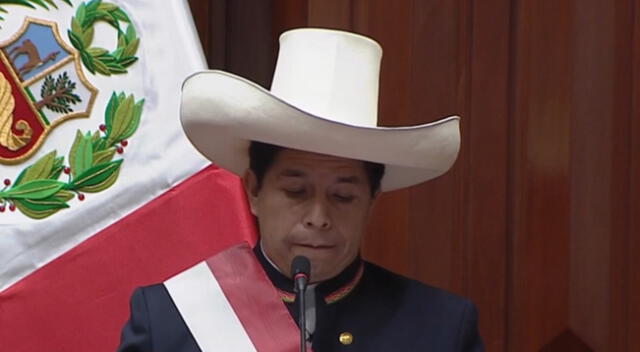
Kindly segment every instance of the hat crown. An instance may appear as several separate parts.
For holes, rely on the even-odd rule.
[[[379,72],[382,50],[379,44],[373,40],[360,35],[339,31],[324,29],[306,29],[289,30],[280,36],[280,48],[271,88],[271,94],[306,112],[323,118],[355,126],[372,127],[377,126]]]

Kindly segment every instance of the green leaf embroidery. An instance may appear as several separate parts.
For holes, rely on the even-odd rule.
[[[118,9],[118,8],[115,4],[107,3],[103,3],[99,5],[98,9],[103,11],[110,12],[111,12]]]
[[[72,18],[71,27],[71,33],[80,33],[83,31],[81,25],[77,19],[78,18]]]
[[[76,12],[76,16],[75,17],[82,27],[84,27],[85,15],[85,3],[81,3],[78,8]]]
[[[137,52],[140,41],[139,37],[129,43],[125,48],[122,55],[124,58],[131,57]]]
[[[40,206],[36,203],[37,201],[17,200],[15,203],[17,207],[22,213],[31,218],[36,219],[43,219],[52,215],[56,213],[60,210],[69,207],[66,204],[52,207],[49,207],[52,209],[44,210],[34,210],[32,209]]]
[[[14,187],[20,185],[22,181],[24,176],[28,170],[30,168],[28,167],[24,169],[23,169],[16,179],[14,183]]]
[[[118,20],[129,23],[131,22],[129,17],[128,16],[123,10],[119,9],[116,10],[111,13],[118,19]]]
[[[69,154],[69,158],[70,162],[72,175],[76,177],[92,166],[93,162],[93,152],[92,137],[90,134],[84,135],[78,130],[73,144]]]
[[[114,74],[121,73],[126,73],[127,70],[122,66],[118,64],[114,63],[107,64],[112,74],[113,72]]]
[[[116,4],[93,0],[79,6],[72,20],[69,32],[69,37],[72,44],[80,53],[83,64],[92,73],[96,73],[107,76],[114,74],[122,74],[127,72],[127,68],[137,61],[136,53],[139,48],[140,42],[135,29],[127,15]],[[91,47],[94,35],[94,25],[96,21],[105,21],[118,31],[118,41],[117,48],[110,53],[102,49],[98,50]],[[125,32],[121,27],[121,23],[129,23]]]
[[[60,190],[54,195],[41,200],[25,199],[18,199],[15,203],[19,210],[29,217],[36,219],[40,219],[45,218],[54,214],[60,210],[69,207],[67,202],[73,198],[74,194],[71,192]]]
[[[80,51],[80,54],[82,61],[91,73],[95,73],[95,66],[94,61],[89,53],[85,51]]]
[[[129,43],[133,42],[137,35],[135,29],[133,25],[129,25],[127,28],[126,35],[125,34],[127,41]]]
[[[87,134],[81,138],[81,141],[76,150],[75,164],[73,165],[72,169],[75,170],[75,176],[82,173],[93,165],[93,151],[91,139],[91,135]]]
[[[85,48],[83,43],[81,39],[77,34],[70,30],[68,32],[68,36],[73,46],[77,48],[77,49],[81,51]]]
[[[105,138],[100,138],[94,145],[94,151],[100,151],[104,150],[109,147]]]
[[[110,134],[107,140],[110,145],[116,141],[121,140],[121,135],[126,131],[128,124],[128,120],[132,118],[134,109],[134,100],[133,95],[129,95],[119,106],[114,115],[111,128]]]
[[[91,0],[87,5],[87,11],[96,11],[100,6],[102,2],[102,0]]]
[[[106,76],[110,76],[111,74],[109,67],[99,60],[94,60],[93,63],[97,72]]]
[[[93,147],[94,153],[99,150],[96,149],[97,144],[101,137],[101,136],[99,131],[94,131],[93,136],[92,134],[91,140]]]
[[[6,5],[17,5],[35,9],[37,5],[42,7],[47,10],[49,10],[49,7],[47,5],[57,9],[57,6],[53,0],[0,0],[0,13],[7,13],[7,11],[1,6]],[[71,6],[74,6],[70,2],[70,0],[61,0]],[[4,20],[4,18],[0,16],[0,20]]]
[[[64,169],[64,157],[60,156],[62,157],[59,157],[54,160],[54,164],[48,178],[51,179],[57,180]]]
[[[50,196],[62,189],[65,184],[57,180],[41,179],[39,180],[32,180],[24,183],[7,191],[3,192],[7,198],[24,199],[42,199]]]
[[[144,103],[144,98],[134,105],[132,118],[129,119],[129,123],[126,129],[122,134],[119,139],[121,140],[128,139],[132,135],[133,135],[139,126],[140,121],[143,107]]]
[[[98,47],[93,47],[88,49],[87,50],[87,51],[90,55],[94,57],[98,57],[108,53],[108,50]]]
[[[72,183],[73,187],[85,192],[98,192],[94,189],[99,189],[101,185],[111,177],[114,173],[118,172],[123,159],[112,161],[113,162],[99,164],[90,168],[76,178]],[[103,188],[107,188],[108,186]]]
[[[113,92],[110,98],[105,111],[105,122],[107,129],[107,133],[109,134],[111,129],[112,123],[113,118],[118,107],[120,99],[118,97],[115,92]]]
[[[56,151],[53,151],[40,158],[37,162],[30,166],[21,181],[22,182],[28,182],[32,180],[47,178],[49,177],[52,171],[56,157]]]
[[[124,67],[127,67],[131,65],[137,61],[139,59],[136,57],[130,57],[120,60],[120,64]]]
[[[105,124],[107,128],[104,135],[98,131],[84,134],[78,130],[68,156],[71,172],[67,183],[58,181],[65,169],[65,157],[56,155],[55,150],[39,158],[36,162],[22,170],[11,187],[0,192],[0,205],[13,204],[25,215],[35,219],[45,218],[70,206],[66,203],[79,192],[98,192],[108,188],[117,180],[123,160],[112,161],[117,151],[121,153],[126,144],[122,143],[116,147],[116,143],[132,136],[139,126],[144,103],[144,99],[136,102],[133,96],[114,92],[111,97],[105,113]],[[68,36],[71,43],[78,51],[83,65],[92,73],[98,73],[106,76],[117,74],[126,73],[128,67],[138,61],[136,54],[140,46],[140,41],[128,15],[115,4],[94,0],[79,3],[75,15],[71,20]],[[53,111],[62,112],[73,112],[71,105],[80,100],[73,90],[75,86],[64,73],[56,78],[50,75],[44,78],[49,83],[41,85],[42,100],[37,103]],[[94,25],[96,21],[105,21],[117,30],[118,46],[112,53],[101,47],[91,47],[95,33]],[[58,8],[54,0],[0,0],[0,13],[8,13],[2,6],[8,4],[15,4],[29,7]],[[71,0],[60,0],[66,4],[72,6]],[[63,89],[65,94],[52,94]]]
[[[119,61],[121,57],[123,52],[124,52],[124,48],[121,47],[121,48],[116,49],[111,55],[118,61]]]
[[[102,163],[106,163],[112,160],[116,152],[116,148],[111,147],[111,148],[97,152],[96,151],[93,155],[93,165],[102,164]]]
[[[80,190],[84,192],[91,193],[95,193],[100,192],[112,186],[116,181],[119,175],[120,170],[118,167],[114,172],[109,175],[105,180],[92,186],[86,186],[81,188]]]
[[[94,29],[93,27],[89,27],[86,31],[83,32],[81,39],[84,47],[86,48],[90,47],[91,43],[93,42],[94,34]]]
[[[43,199],[39,200],[23,199],[18,202],[23,204],[28,208],[33,211],[40,212],[48,210],[56,209],[69,208],[68,204],[64,201],[61,200],[56,197],[50,197]]]
[[[45,3],[41,0],[31,0],[32,2],[37,4],[46,9],[47,10],[49,9]]]

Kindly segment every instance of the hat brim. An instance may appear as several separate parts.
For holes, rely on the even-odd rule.
[[[183,128],[188,138],[200,153],[221,167],[239,175],[243,174],[249,165],[248,146],[252,140],[305,151],[385,164],[385,174],[381,183],[381,191],[387,191],[407,187],[435,178],[448,170],[456,159],[460,145],[459,116],[453,116],[431,123],[407,127],[363,127],[344,124],[305,112],[272,95],[269,91],[246,79],[223,71],[212,70],[196,73],[185,80],[182,88],[181,119]]]

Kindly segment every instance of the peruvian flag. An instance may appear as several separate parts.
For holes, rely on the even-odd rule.
[[[161,282],[240,241],[255,242],[255,230],[238,177],[212,165],[195,151],[183,133],[179,121],[180,84],[188,75],[207,68],[186,0],[20,0],[0,2],[0,169],[0,215],[0,351],[114,351],[119,343],[120,330],[129,316],[129,297],[135,287]]]

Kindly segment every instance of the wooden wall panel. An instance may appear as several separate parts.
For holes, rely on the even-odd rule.
[[[572,27],[569,1],[552,1],[524,0],[517,3],[514,33],[516,37],[512,55],[515,55],[512,118],[513,151],[510,205],[511,212],[511,284],[508,328],[509,340],[508,349],[512,351],[536,351],[565,332],[568,327],[568,300],[570,224],[570,150],[571,82],[571,53],[569,33]]]
[[[619,26],[628,27],[629,21],[619,16],[621,11],[627,15],[631,12],[624,8],[628,1],[603,2],[587,0],[574,4],[573,14],[575,18],[572,42],[574,46],[573,95],[572,103],[573,109],[572,137],[571,214],[570,290],[569,302],[571,331],[595,351],[624,350],[624,346],[612,339],[613,334],[625,334],[625,329],[612,319],[627,301],[622,287],[615,287],[620,283],[624,284],[622,266],[615,262],[627,259],[620,251],[627,235],[623,229],[628,215],[617,206],[628,203],[624,188],[628,187],[628,139],[625,133],[630,115],[628,88],[624,94],[616,87],[620,85],[629,86],[629,72],[616,74],[616,68],[627,70],[630,66],[627,58],[620,55],[617,38]]]
[[[460,156],[451,173],[424,185],[380,196],[362,249],[365,257],[403,274],[470,296],[479,306],[481,331],[488,351],[570,351],[637,351],[640,343],[640,207],[640,0],[488,0],[478,1],[456,0],[280,0],[231,2],[226,0],[190,0],[210,65],[231,70],[268,86],[277,50],[277,37],[282,30],[306,25],[345,29],[368,35],[380,42],[384,49],[379,107],[381,124],[391,126],[425,123],[450,114],[461,114],[463,138]]]
[[[465,201],[461,206],[466,234],[468,269],[466,294],[471,297],[480,309],[480,327],[487,351],[504,351],[506,346],[507,282],[507,206],[510,145],[509,124],[509,87],[511,6],[509,0],[484,0],[481,5],[475,1],[469,11],[470,76],[468,86],[468,107],[463,113],[463,159],[465,163],[465,172],[462,184],[465,189]]]
[[[348,30],[352,28],[351,17],[351,1],[339,0],[308,0],[308,27],[314,27],[331,28]]]
[[[293,0],[280,0],[273,2],[272,23],[272,39],[273,50],[272,54],[274,58],[277,58],[277,53],[279,46],[278,40],[281,33],[289,29],[304,27],[308,26],[308,5],[307,1]]]
[[[226,34],[227,48],[225,69],[233,73],[252,78],[255,82],[266,88],[270,87],[275,60],[272,44],[272,19],[270,15],[272,11],[272,1],[238,0],[226,1]]]
[[[407,58],[411,69],[409,85],[407,91],[409,99],[409,124],[413,125],[437,120],[449,115],[461,115],[464,108],[457,103],[464,102],[465,89],[459,89],[458,83],[466,84],[468,70],[466,58],[466,46],[460,44],[466,34],[466,22],[461,14],[461,2],[441,0],[442,1],[414,1],[411,16],[411,37],[412,53]],[[460,208],[463,194],[460,180],[464,172],[463,158],[459,158],[453,170],[433,181],[409,189],[410,201],[409,225],[411,234],[410,245],[411,274],[420,280],[461,293],[465,292],[465,245]],[[461,46],[465,52],[460,52]]]
[[[267,89],[270,85],[275,59],[274,39],[272,35],[272,17],[273,5],[271,1],[236,0],[231,1],[223,0],[190,0],[189,2],[210,68],[215,69],[222,69],[241,76],[250,78]]]
[[[629,135],[630,139],[630,175],[629,196],[627,211],[629,221],[627,231],[627,250],[623,253],[627,255],[627,276],[621,279],[627,283],[628,308],[624,317],[618,318],[626,324],[626,333],[627,351],[632,351],[640,346],[640,254],[640,207],[640,118],[640,61],[640,0],[636,0],[632,2],[633,28],[633,35],[631,39],[632,56],[631,91],[631,107]]]
[[[412,66],[409,60],[412,55],[411,28],[405,25],[411,22],[412,4],[406,1],[397,3],[391,8],[383,1],[369,1],[365,9],[359,7],[360,12],[354,15],[354,22],[360,25],[358,32],[374,38],[383,46],[383,51],[380,85],[379,120],[382,125],[399,125],[411,123],[410,84],[411,84]],[[409,224],[410,207],[408,190],[402,190],[380,196],[363,247],[364,256],[395,271],[413,274],[410,267],[412,261],[410,256],[411,244]],[[367,16],[367,20],[361,20],[362,16]],[[392,216],[386,220],[387,214]],[[366,28],[362,25],[367,24]]]
[[[457,43],[456,35],[457,17],[441,16],[441,21],[432,25],[444,24],[441,31],[427,35],[429,30],[420,6],[426,2],[398,2],[391,8],[386,1],[369,2],[369,27],[366,33],[380,42],[384,49],[381,77],[380,121],[384,126],[413,125],[433,121],[446,115],[437,115],[442,111],[447,111],[447,116],[455,113],[457,96],[453,95],[447,100],[433,104],[432,90],[439,85],[457,81],[456,55],[451,53],[431,58],[425,51],[448,51],[451,46],[438,44],[448,40]],[[448,288],[455,279],[451,274],[453,247],[460,244],[453,241],[452,227],[458,225],[451,217],[451,212],[458,205],[457,190],[449,183],[445,186],[425,185],[426,188],[399,191],[406,193],[408,212],[405,218],[408,234],[405,253],[399,253],[406,268],[403,272],[412,277]],[[368,248],[375,246],[388,252],[388,243],[395,240],[390,234],[374,230],[369,236]],[[451,2],[429,2],[431,14],[452,14]],[[391,263],[381,262],[378,257],[370,255],[365,246],[365,255],[372,260],[388,266],[395,270],[404,269]],[[448,195],[444,198],[433,194],[430,201],[443,199],[437,204],[426,204],[426,196],[430,191]],[[433,221],[433,218],[443,219],[448,218],[453,221]],[[385,222],[384,217],[378,217],[374,222]],[[454,87],[449,91],[455,93],[455,83],[451,83]],[[459,227],[455,234],[459,240]]]

